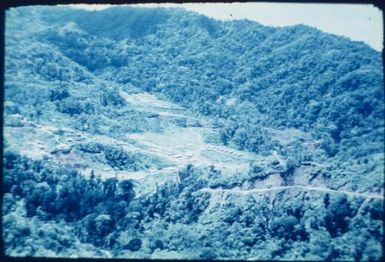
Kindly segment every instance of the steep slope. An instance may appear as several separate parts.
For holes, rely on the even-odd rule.
[[[354,128],[358,129],[358,135],[369,132],[378,139],[382,139],[373,126],[377,119],[381,121],[383,114],[381,107],[383,95],[382,84],[382,66],[380,54],[361,43],[354,43],[346,39],[322,33],[317,30],[302,25],[280,29],[264,27],[250,21],[221,22],[175,10],[172,17],[169,11],[160,12],[156,9],[148,10],[148,14],[156,13],[157,15],[147,17],[142,29],[143,35],[115,33],[123,31],[120,27],[112,28],[101,40],[97,29],[103,30],[98,21],[109,18],[114,9],[107,11],[91,13],[83,11],[79,14],[66,15],[66,20],[55,19],[61,23],[79,20],[85,13],[94,19],[95,23],[89,23],[88,27],[78,21],[78,25],[83,30],[100,38],[78,35],[76,39],[83,39],[83,44],[73,43],[67,36],[61,37],[54,34],[53,42],[66,51],[66,55],[92,70],[103,72],[103,67],[110,71],[102,76],[120,83],[130,83],[137,87],[147,91],[160,91],[174,101],[194,108],[204,114],[227,117],[235,110],[237,114],[245,115],[241,107],[253,102],[253,118],[269,119],[262,124],[269,124],[279,128],[294,127],[306,131],[321,131],[339,145],[341,140],[354,138],[349,132]],[[127,28],[137,28],[130,19],[134,20],[143,10],[126,9],[115,14],[119,17],[127,17],[124,23]],[[219,103],[228,97],[237,99],[236,106],[227,106]],[[163,25],[146,30],[146,24],[155,24],[155,20]],[[55,21],[52,13],[49,21]],[[42,17],[49,16],[44,11]],[[158,19],[159,16],[168,18]]]
[[[116,7],[97,12],[55,7],[27,7],[8,10],[6,27],[4,160],[3,235],[7,254],[15,256],[69,256],[75,252],[80,256],[147,258],[243,259],[380,260],[383,235],[384,109],[383,74],[381,55],[364,44],[321,32],[303,25],[281,28],[266,27],[251,21],[218,21],[180,9],[148,9]]]
[[[221,22],[179,10],[162,12],[151,8],[148,13],[155,13],[168,19],[160,19],[156,16],[147,16],[148,22],[161,21],[161,25],[142,35],[128,35],[121,41],[122,34],[117,38],[120,27],[112,29],[101,38],[96,31],[100,20],[108,18],[115,9],[102,12],[85,12],[96,21],[87,27],[80,22],[78,30],[68,28],[77,24],[68,24],[59,31],[55,29],[46,36],[48,43],[59,47],[67,56],[107,80],[125,84],[131,84],[145,91],[162,93],[175,102],[193,109],[197,113],[216,117],[216,121],[221,129],[221,139],[224,144],[231,142],[239,149],[263,153],[271,151],[270,137],[255,127],[268,126],[280,129],[295,128],[311,133],[314,138],[321,140],[320,145],[329,157],[337,156],[340,161],[354,161],[358,159],[371,158],[383,150],[383,87],[381,55],[362,43],[355,43],[343,38],[322,33],[317,30],[301,25],[281,29],[265,27],[249,21]],[[48,21],[60,21],[59,25],[82,18],[85,11],[71,13],[63,22],[59,11],[56,17],[43,11],[41,17],[50,17]],[[128,9],[118,11],[118,17],[131,17],[123,23],[129,28],[137,28],[130,19],[144,10]],[[234,100],[232,104],[225,103],[230,99]],[[58,33],[68,29],[68,33]]]

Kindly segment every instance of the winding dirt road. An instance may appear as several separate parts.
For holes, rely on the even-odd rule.
[[[293,189],[298,189],[310,191],[316,191],[330,193],[334,193],[345,194],[349,196],[367,198],[378,199],[383,200],[384,198],[382,195],[370,193],[361,193],[348,191],[328,189],[329,188],[322,188],[307,186],[301,186],[297,185],[299,186],[281,186],[268,188],[258,189],[241,189],[237,188],[231,189],[215,189],[205,188],[200,190],[204,192],[215,193],[220,193],[222,192],[238,194],[243,194],[262,193],[272,191],[288,190]]]

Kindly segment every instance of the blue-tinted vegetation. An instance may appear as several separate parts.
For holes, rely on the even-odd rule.
[[[179,9],[149,9],[115,7],[96,12],[58,7],[26,7],[7,10],[6,20],[3,186],[3,235],[5,254],[13,256],[57,256],[150,258],[300,260],[381,260],[383,235],[384,108],[383,73],[381,55],[364,44],[321,32],[303,25],[280,28],[266,27],[251,21],[219,21]],[[203,166],[197,161],[169,173],[173,155],[155,150],[153,141],[167,143],[154,135],[191,128],[212,129],[205,142],[237,152],[252,155],[234,169],[223,169],[220,164]],[[167,174],[172,177],[146,191],[144,174],[155,177]],[[204,152],[215,162],[215,156],[212,147]],[[138,136],[147,135],[144,145],[138,142]],[[163,102],[155,101],[142,93],[153,95]],[[126,174],[140,176],[135,179],[124,178]],[[180,137],[181,133],[172,133],[170,139]],[[143,193],[136,189],[144,185]],[[180,142],[176,147],[188,144]]]

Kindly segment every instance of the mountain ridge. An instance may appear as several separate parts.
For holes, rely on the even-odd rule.
[[[183,10],[115,8],[94,12],[57,7],[27,7],[8,10],[6,17],[4,140],[4,175],[3,220],[5,252],[12,256],[56,256],[148,258],[219,259],[248,259],[252,258],[281,260],[380,260],[383,234],[383,198],[379,197],[384,187],[384,102],[382,63],[380,54],[365,45],[303,26],[279,28],[266,27],[251,21],[219,21]],[[209,194],[216,190],[224,194]],[[242,194],[227,194],[238,190]],[[158,20],[157,27],[150,22]]]

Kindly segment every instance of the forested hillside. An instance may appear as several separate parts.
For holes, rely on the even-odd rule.
[[[380,54],[363,43],[328,34],[304,25],[278,28],[268,27],[249,20],[219,21],[181,9],[114,7],[99,12],[59,7],[36,6],[10,9],[6,12],[3,189],[3,235],[6,256],[108,257],[190,259],[323,260],[378,260],[382,259],[384,163],[384,95],[382,59]]]

